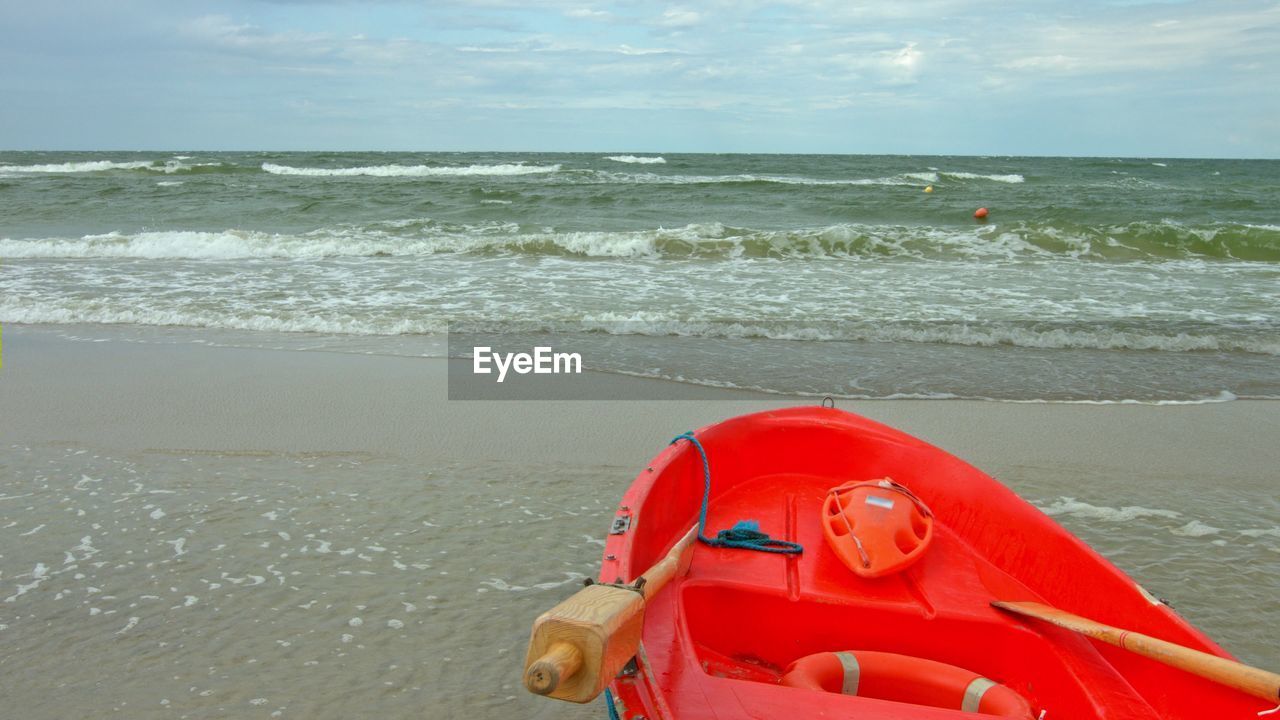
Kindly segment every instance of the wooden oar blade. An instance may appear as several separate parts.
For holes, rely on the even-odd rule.
[[[1021,601],[995,601],[990,604],[994,607],[1015,614],[1043,621],[1079,633],[1094,637],[1108,627],[1087,619],[1037,602]]]

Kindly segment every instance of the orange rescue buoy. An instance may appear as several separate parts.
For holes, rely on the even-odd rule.
[[[1021,720],[1031,720],[1034,716],[1029,702],[1015,691],[967,669],[927,659],[891,653],[866,651],[821,652],[801,658],[788,667],[781,679],[784,686],[935,707]]]
[[[862,577],[875,578],[899,572],[920,559],[933,539],[933,514],[908,488],[886,478],[878,481],[849,482],[829,490],[822,511],[823,530],[828,544],[846,566]]]
[[[974,212],[973,217],[980,220],[986,218],[988,214],[988,209],[984,207],[980,207]]]

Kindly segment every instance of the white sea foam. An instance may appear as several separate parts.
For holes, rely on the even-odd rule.
[[[633,164],[666,164],[665,158],[660,156],[652,157],[628,155],[622,155],[620,156],[608,156],[604,159],[617,162]]]
[[[911,342],[986,347],[1006,345],[1021,347],[1051,349],[1153,350],[1176,352],[1211,350],[1228,350],[1280,355],[1280,342],[1263,338],[1147,333],[1101,327],[1086,329],[1039,329],[1014,324],[985,326],[967,323],[939,323],[917,326],[897,324],[871,324],[837,327],[783,323],[775,326],[751,323],[690,321],[655,313],[633,313],[600,312],[585,314],[580,322],[590,329],[617,334],[660,336],[741,338],[821,342],[836,341]],[[1236,399],[1227,392],[1225,399]]]
[[[160,163],[153,161],[111,161],[107,160],[25,165],[0,165],[0,172],[18,174],[62,174],[104,172],[116,170],[146,170],[169,174],[189,171],[201,167],[218,167],[224,164],[219,162],[188,164],[175,159]]]
[[[1181,236],[1213,245],[1221,228],[1194,228],[1166,222],[1100,228],[1086,232],[1048,226],[1030,228],[1022,226],[948,227],[848,224],[781,230],[729,228],[719,223],[693,223],[680,227],[622,231],[528,232],[514,222],[455,224],[418,219],[365,225],[336,225],[296,234],[230,229],[219,231],[155,231],[130,234],[115,232],[72,237],[0,238],[0,258],[131,258],[160,259],[313,258],[347,256],[400,256],[483,251],[576,254],[594,257],[680,256],[699,255],[726,257],[900,257],[925,260],[950,259],[1074,259],[1149,252],[1125,243],[1124,238],[1171,234],[1174,243]],[[1184,250],[1182,260],[1171,260],[1159,253],[1176,248],[1157,246],[1155,260],[1170,268],[1174,263],[1199,261],[1199,257]],[[1266,226],[1237,226],[1272,232],[1278,228]]]
[[[476,165],[464,166],[389,165],[337,168],[295,167],[263,162],[262,169],[270,174],[319,177],[367,176],[388,177],[474,176],[510,176],[551,173],[560,172],[561,164],[541,166],[537,165],[511,164]]]
[[[530,586],[512,585],[499,578],[492,578],[482,584],[497,590],[507,592],[521,592],[531,590],[544,590],[551,589],[580,581],[586,576],[576,572],[564,572],[565,578],[561,580],[538,583]]]
[[[976,347],[1008,346],[1044,349],[1133,350],[1172,352],[1224,351],[1280,355],[1280,341],[1263,334],[1235,334],[1142,332],[1105,327],[1044,329],[1014,324],[938,323],[918,325],[868,323],[848,326],[798,325],[781,321],[775,324],[686,320],[655,313],[592,312],[579,318],[586,328],[621,335],[759,339],[817,342],[845,341],[922,343]],[[253,331],[371,336],[428,335],[447,331],[448,316],[421,313],[410,316],[361,313],[322,315],[290,309],[248,312],[235,308],[173,307],[169,306],[141,307],[129,300],[111,306],[99,300],[66,300],[43,301],[12,297],[0,299],[0,322],[32,324],[129,324],[155,326],[178,326]],[[1237,397],[1226,390],[1195,402],[1225,402]]]
[[[987,397],[974,397],[965,399],[992,400],[1014,404],[1062,404],[1085,405],[1136,405],[1159,406],[1182,406],[1214,404],[1236,401],[1241,398],[1233,393],[1224,390],[1214,395],[1190,399],[1183,399],[1143,400],[1128,398],[1100,400],[1082,400],[1014,399],[999,399]],[[1275,399],[1277,398],[1247,396],[1247,399]]]
[[[818,186],[919,186],[918,182],[914,179],[903,176],[872,178],[826,179],[800,176],[740,174],[732,175],[664,175],[649,173],[624,173],[598,172],[593,177],[610,183],[653,184],[686,185],[691,184],[732,184],[767,183],[787,185]]]
[[[50,174],[73,173],[100,172],[111,170],[119,170],[148,169],[154,166],[153,161],[83,161],[52,164],[18,165],[0,165],[0,172],[15,173]]]
[[[930,183],[934,183],[939,182],[939,176],[937,172],[919,172],[915,173],[907,173],[903,174],[903,177],[910,178]]]
[[[1025,182],[1024,176],[1017,174],[997,174],[991,175],[966,172],[956,172],[942,171],[941,175],[950,178],[972,180],[986,180],[1003,183],[1015,184]]]
[[[266,257],[312,258],[351,255],[414,254],[431,249],[421,243],[398,243],[393,238],[373,236],[364,237],[325,232],[296,235],[286,235],[247,231],[230,230],[221,232],[172,231],[146,232],[130,235],[115,232],[72,239],[40,239],[22,240],[0,239],[0,258],[72,258],[227,259]]]
[[[1217,534],[1221,532],[1221,528],[1214,527],[1206,524],[1198,520],[1192,520],[1183,526],[1172,530],[1173,534],[1188,537],[1202,537]]]
[[[1047,506],[1041,506],[1041,510],[1050,515],[1066,515],[1109,522],[1129,522],[1142,518],[1155,518],[1176,519],[1181,517],[1181,513],[1175,511],[1134,506],[1114,507],[1092,505],[1069,497],[1062,497]]]

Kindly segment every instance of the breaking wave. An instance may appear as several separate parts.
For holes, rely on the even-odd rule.
[[[269,174],[316,177],[336,177],[359,176],[392,177],[473,176],[510,176],[555,173],[561,170],[561,164],[547,165],[527,165],[516,163],[460,166],[388,165],[336,168],[296,167],[263,162],[261,169]]]
[[[780,319],[772,321],[703,321],[645,313],[630,314],[600,313],[585,316],[582,326],[610,334],[739,339],[763,339],[820,342],[902,342],[979,347],[1005,346],[1042,349],[1127,350],[1177,352],[1228,351],[1280,356],[1280,327],[1231,328],[1208,323],[1123,321],[1071,322],[987,321],[981,322],[934,321],[894,322],[849,321],[801,322]]]
[[[621,155],[619,156],[608,156],[603,159],[617,162],[633,164],[666,164],[665,158],[660,156],[651,157],[628,155]]]
[[[27,174],[58,174],[97,173],[122,170],[129,171],[149,171],[169,174],[196,172],[235,167],[219,162],[189,164],[180,161],[191,158],[185,155],[181,160],[155,161],[148,160],[130,161],[111,161],[107,160],[24,165],[0,165],[0,173]]]
[[[1235,224],[1191,226],[1170,222],[1140,222],[1110,226],[1022,223],[968,227],[952,227],[848,224],[789,230],[736,228],[717,223],[694,223],[680,227],[627,231],[556,231],[526,228],[515,223],[455,224],[423,219],[328,227],[294,235],[232,229],[218,232],[162,231],[127,234],[116,232],[72,238],[0,239],[0,258],[71,258],[104,257],[222,259],[255,257],[304,258],[340,256],[421,255],[440,253],[500,253],[575,257],[696,258],[717,259],[870,257],[930,261],[1055,259],[1106,261],[1247,261],[1280,262],[1280,227]]]

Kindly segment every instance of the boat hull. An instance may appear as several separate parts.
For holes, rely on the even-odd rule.
[[[696,431],[712,470],[707,535],[747,518],[775,537],[805,546],[802,555],[785,555],[697,545],[688,571],[648,602],[638,659],[612,685],[621,718],[671,719],[856,717],[862,720],[941,720],[966,716],[958,710],[779,686],[783,670],[798,658],[822,652],[869,651],[903,654],[965,668],[1014,689],[1048,720],[1172,720],[1246,716],[1266,708],[1262,701],[1068,631],[1010,617],[989,606],[994,600],[1035,601],[1223,657],[1230,655],[1072,534],[986,474],[935,447],[878,423],[832,408],[802,407],[742,416]],[[905,485],[930,507],[936,519],[934,542],[922,559],[892,576],[870,579],[854,575],[825,543],[819,515],[829,489],[843,483],[887,477]],[[635,479],[617,510],[626,529],[607,538],[601,581],[631,580],[656,560],[698,519],[704,488],[703,462],[690,442],[680,441],[663,450]]]

